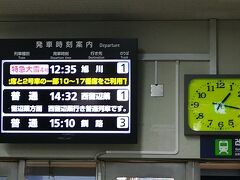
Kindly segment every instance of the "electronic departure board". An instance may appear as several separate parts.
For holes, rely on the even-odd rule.
[[[137,143],[136,123],[137,119],[136,115],[137,113],[136,94],[137,90],[136,83],[136,73],[137,39],[23,39],[1,39],[0,44],[1,74],[1,125],[0,142],[39,143]]]

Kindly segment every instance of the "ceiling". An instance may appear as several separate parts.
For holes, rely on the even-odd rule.
[[[240,19],[240,0],[0,0],[0,20],[19,20],[23,19],[28,20],[165,20],[208,19],[212,18],[221,19]]]

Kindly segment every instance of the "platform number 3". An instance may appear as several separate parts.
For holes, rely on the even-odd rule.
[[[117,128],[120,128],[118,129],[123,128],[128,128],[129,126],[129,124],[128,117],[117,117]]]

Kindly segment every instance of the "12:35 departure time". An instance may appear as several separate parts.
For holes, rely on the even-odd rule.
[[[65,66],[57,65],[52,65],[49,67],[51,74],[75,74],[77,71],[77,66],[75,65],[63,65]]]

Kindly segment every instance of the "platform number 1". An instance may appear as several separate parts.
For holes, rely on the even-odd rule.
[[[128,101],[129,99],[129,95],[128,90],[117,90],[117,101]]]
[[[120,74],[127,74],[129,71],[128,62],[118,62],[117,65],[117,73]]]

